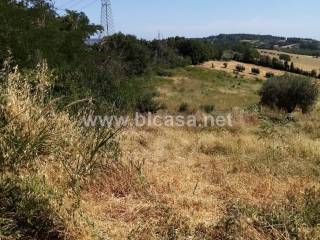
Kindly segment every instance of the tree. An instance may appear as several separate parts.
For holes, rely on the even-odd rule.
[[[182,38],[177,41],[177,45],[176,45],[179,52],[179,53],[185,57],[190,57],[192,64],[194,65],[205,62],[211,58],[213,54],[212,52],[212,48],[213,48],[211,44],[202,40],[186,39]]]
[[[311,74],[312,77],[317,78],[318,74],[317,75],[317,70],[313,69],[310,74]]]
[[[279,59],[284,61],[289,62],[291,61],[291,59],[290,55],[286,54],[280,54],[279,57]]]
[[[243,65],[239,64],[236,66],[236,70],[239,72],[241,72],[245,71],[245,67]]]
[[[131,35],[125,35],[121,33],[118,33],[104,39],[100,47],[100,52],[105,54],[106,58],[110,57],[117,60],[122,65],[123,69],[126,73],[126,74],[131,75],[142,74],[146,72],[151,64],[151,52],[148,46],[148,42],[144,40],[138,40],[135,36]]]
[[[294,72],[295,71],[295,67],[293,62],[291,62],[290,68],[290,72]]]
[[[272,72],[267,72],[266,74],[266,78],[270,78],[274,77],[274,73]]]
[[[259,75],[260,73],[260,69],[255,67],[254,66],[251,70],[252,73],[256,75]]]
[[[297,107],[301,108],[304,113],[310,110],[311,106],[316,102],[318,96],[319,90],[316,82],[309,78],[299,76],[291,75],[284,75],[284,76],[272,78],[268,79],[263,85],[259,93],[261,98],[260,103],[264,105],[268,106],[272,108],[276,107],[289,113],[293,112]]]
[[[54,10],[54,8],[50,1],[40,0],[17,1],[13,0],[1,0],[0,5],[1,12],[0,17],[0,60],[4,58],[7,51],[11,52],[16,62],[22,67],[34,66],[43,58],[47,59],[50,66],[59,66],[68,63],[81,60],[88,51],[85,41],[88,37],[101,29],[99,26],[90,24],[88,18],[82,13],[77,13],[73,11],[67,11],[66,15],[62,16],[58,16]]]

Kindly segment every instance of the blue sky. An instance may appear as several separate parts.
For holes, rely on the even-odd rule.
[[[112,3],[115,30],[136,35],[142,38],[152,39],[158,36],[159,31],[163,37],[176,36],[176,35],[190,37],[202,37],[224,33],[245,33],[268,34],[291,37],[306,37],[320,39],[320,0],[140,0],[136,1],[132,0],[113,0]],[[92,22],[96,23],[100,23],[100,0],[55,0],[55,6],[59,8],[70,8],[74,10],[81,10],[86,13]]]

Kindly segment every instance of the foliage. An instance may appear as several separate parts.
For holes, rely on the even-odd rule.
[[[280,54],[279,56],[280,60],[281,60],[289,62],[291,61],[291,59],[290,55],[286,54]]]
[[[244,65],[239,64],[236,66],[236,70],[239,72],[241,72],[245,71],[245,69]]]
[[[51,205],[61,205],[65,198],[53,199],[49,192],[60,192],[75,203],[70,207],[65,206],[72,215],[80,208],[81,193],[88,181],[116,162],[118,154],[118,143],[115,137],[122,127],[96,128],[89,128],[79,124],[81,118],[77,117],[72,118],[66,110],[69,106],[65,106],[62,111],[57,110],[56,104],[60,99],[52,99],[50,93],[51,74],[45,63],[38,67],[36,71],[23,74],[16,69],[5,69],[1,72],[0,97],[1,101],[0,114],[1,125],[0,132],[0,198],[2,197],[0,205],[1,218],[0,225],[0,233],[19,239],[21,234],[21,239],[60,239],[59,235],[60,229],[65,227],[64,223],[57,221],[62,218],[60,210],[55,208]],[[50,186],[46,186],[50,179],[39,169],[47,169],[54,165],[55,173],[62,178]],[[31,175],[33,179],[42,179],[41,182],[33,182],[26,177]],[[92,110],[88,109],[87,114],[93,114]]]
[[[7,56],[7,51],[11,51],[16,62],[22,66],[34,66],[43,58],[47,59],[49,65],[55,66],[65,64],[72,62],[78,62],[86,55],[87,49],[84,41],[90,36],[102,28],[95,25],[89,24],[89,20],[83,13],[79,13],[72,11],[67,11],[64,16],[58,16],[54,10],[52,3],[44,0],[36,1],[17,1],[5,0],[0,3],[1,14],[0,17],[0,61],[2,62]]]
[[[272,72],[267,72],[266,75],[267,78],[271,78],[274,77],[274,73]]]
[[[263,85],[260,91],[261,100],[261,104],[266,105],[270,107],[276,107],[283,110],[287,111],[289,113],[293,112],[297,107],[301,108],[303,112],[307,112],[314,103],[316,102],[319,90],[315,82],[311,79],[306,78],[292,75],[284,75],[286,76],[277,77],[268,79]]]
[[[178,111],[182,113],[183,112],[187,112],[189,109],[189,104],[187,103],[181,103],[179,107]]]
[[[255,67],[251,69],[251,71],[252,73],[257,75],[260,74],[260,69],[259,68],[255,68]]]
[[[23,178],[10,178],[0,177],[0,236],[9,239],[31,239],[46,240],[65,239],[64,232],[66,231],[65,224],[51,205],[50,198],[47,194],[48,194],[45,184],[37,179]]]

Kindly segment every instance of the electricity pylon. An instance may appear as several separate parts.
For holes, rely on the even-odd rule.
[[[105,29],[101,32],[100,37],[101,38],[103,38],[112,35],[114,32],[114,24],[113,20],[111,4],[111,0],[101,0],[101,26]]]

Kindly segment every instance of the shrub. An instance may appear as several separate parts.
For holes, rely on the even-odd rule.
[[[277,77],[269,79],[263,84],[262,88],[259,93],[261,97],[260,104],[268,106],[273,108],[276,107],[286,111],[289,113],[293,112],[297,107],[301,108],[304,113],[308,111],[312,105],[316,102],[318,94],[318,88],[316,84],[312,79],[299,76],[285,75],[286,76]]]
[[[279,57],[280,60],[287,61],[287,62],[291,61],[291,59],[290,55],[286,54],[280,54]]]
[[[270,78],[274,77],[274,73],[272,72],[267,72],[265,76],[268,78]]]
[[[255,68],[255,67],[251,69],[251,71],[252,73],[257,75],[260,74],[260,69],[259,68]]]
[[[153,99],[159,94],[156,92],[148,92],[144,94],[139,98],[138,99],[136,103],[136,109],[141,113],[153,113],[157,112],[160,108],[160,107],[159,103],[155,100]]]
[[[179,112],[187,112],[189,109],[189,104],[187,103],[182,103],[179,107]]]
[[[317,70],[313,69],[315,70],[312,70],[310,74],[311,74],[312,77],[317,78],[318,74],[317,75]]]
[[[160,70],[157,71],[157,75],[163,77],[171,77],[175,74],[172,73],[172,71],[160,69]]]
[[[44,183],[34,179],[26,178],[22,179],[18,178],[0,178],[0,238],[4,236],[4,239],[24,239],[51,240],[65,239],[63,232],[65,231],[64,223],[51,205],[48,197],[45,197],[47,191],[44,187]]]
[[[236,70],[239,72],[241,72],[245,71],[245,67],[243,65],[239,64],[236,66]]]

